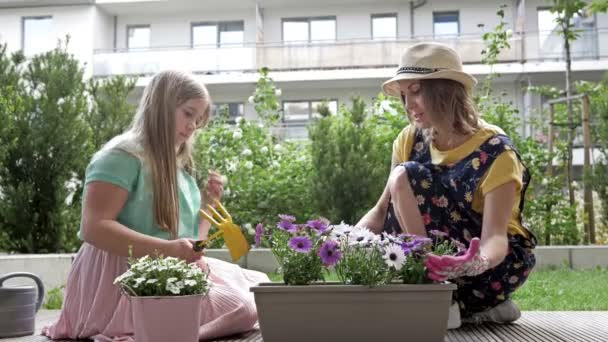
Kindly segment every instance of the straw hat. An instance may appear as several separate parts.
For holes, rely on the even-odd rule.
[[[400,80],[439,79],[447,79],[456,81],[461,83],[468,89],[472,89],[478,81],[471,75],[464,72],[461,60],[456,51],[446,45],[437,43],[420,43],[410,47],[403,52],[399,66],[395,76],[389,80],[383,83],[382,88],[386,94],[399,97],[401,92],[398,82]]]

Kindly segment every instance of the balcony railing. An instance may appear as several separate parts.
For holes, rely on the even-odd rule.
[[[213,73],[250,70],[256,70],[255,57],[255,47],[192,48],[177,47],[173,48],[128,50],[115,52],[100,52],[94,54],[93,63],[94,76],[105,76],[125,74],[132,75],[149,75],[165,69],[178,69],[187,70],[197,73]]]
[[[445,39],[429,37],[419,37],[415,39],[377,40],[341,40],[328,42],[274,43],[244,44],[240,47],[204,47],[200,48],[180,47],[153,48],[144,50],[99,51],[94,54],[93,67],[95,76],[104,76],[120,74],[141,75],[148,75],[164,69],[183,69],[198,73],[219,73],[235,71],[253,71],[265,66],[273,70],[307,70],[357,68],[392,67],[397,65],[401,52],[406,48],[419,42],[433,40],[447,44],[457,50],[465,64],[475,64],[481,62],[482,51],[486,46],[479,34]],[[552,60],[560,60],[564,59],[561,38],[554,34],[533,32],[522,34],[515,34],[509,40],[511,48],[503,51],[498,58],[501,63]],[[584,32],[572,46],[572,59],[597,59],[601,57],[608,57],[608,28]]]

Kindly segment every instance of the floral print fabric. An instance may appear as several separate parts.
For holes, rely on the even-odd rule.
[[[432,165],[429,145],[425,142],[421,131],[417,130],[409,161],[396,166],[404,167],[407,171],[410,184],[417,201],[427,233],[434,230],[441,231],[453,239],[461,242],[468,248],[470,240],[475,237],[481,237],[482,215],[472,209],[473,195],[493,161],[502,153],[508,150],[514,150],[511,140],[506,135],[497,135],[490,138],[465,158],[455,163],[447,165]],[[514,291],[525,282],[529,273],[536,263],[532,250],[536,244],[535,235],[528,231],[528,236],[508,234],[509,248],[507,255],[501,264],[477,276],[457,278],[453,281],[459,286],[454,295],[464,317],[492,308],[509,298]],[[389,233],[401,233],[402,230],[394,214],[394,210],[391,201],[383,229]],[[523,175],[521,201],[518,205],[523,213],[524,195],[530,179],[529,173],[526,169]]]

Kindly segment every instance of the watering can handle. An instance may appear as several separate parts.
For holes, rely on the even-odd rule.
[[[13,272],[15,273],[10,273],[0,277],[0,287],[2,287],[3,283],[7,280],[11,278],[21,277],[25,277],[30,278],[34,280],[37,286],[37,290],[38,298],[36,304],[36,312],[39,310],[42,304],[44,296],[44,286],[40,278],[36,275],[32,273],[24,272]]]

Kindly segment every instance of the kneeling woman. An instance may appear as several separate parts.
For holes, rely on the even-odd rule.
[[[534,236],[523,224],[521,218],[526,190],[530,177],[509,137],[499,128],[482,121],[474,108],[471,93],[476,81],[474,77],[462,71],[462,63],[457,53],[447,46],[433,43],[421,43],[413,46],[404,52],[397,75],[383,84],[383,92],[402,99],[411,123],[400,133],[393,145],[392,170],[384,191],[378,202],[357,224],[368,227],[376,232],[407,233],[424,236],[435,230],[463,243],[469,250],[466,256],[456,258],[431,256],[427,262],[430,277],[436,280],[452,279],[459,287],[454,297],[459,309],[451,310],[451,327],[460,326],[460,316],[453,317],[452,313],[461,314],[464,321],[475,322],[491,321],[501,323],[511,322],[521,317],[518,308],[510,299],[511,294],[525,282],[536,261],[532,251],[536,244]]]

